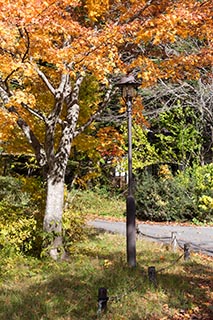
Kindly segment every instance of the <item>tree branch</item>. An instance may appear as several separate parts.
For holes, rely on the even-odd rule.
[[[26,28],[24,28],[25,33],[27,38],[26,45],[26,51],[25,51],[21,60],[21,61],[23,64],[29,52],[30,46],[30,41],[29,34]],[[19,67],[11,71],[11,73],[6,77],[4,81],[6,86],[8,87],[6,88],[9,88],[7,83],[9,79],[14,73],[20,69]],[[24,35],[20,27],[18,25],[17,27],[21,38],[24,38]]]
[[[53,86],[52,86],[50,82],[45,75],[40,69],[36,67],[36,71],[39,76],[46,85],[50,92],[55,96],[56,92],[56,91]]]
[[[46,120],[47,120],[44,114],[38,110],[30,108],[28,105],[23,102],[21,102],[22,107],[28,111],[30,113],[35,116],[39,119],[45,122],[46,124]]]
[[[34,150],[38,164],[42,167],[46,165],[47,161],[46,160],[46,156],[45,151],[41,145],[39,141],[33,132],[25,121],[20,117],[19,118],[17,121],[18,126],[21,128],[28,141]]]
[[[27,40],[26,45],[26,50],[22,58],[22,64],[24,62],[29,52],[30,46],[30,41],[29,34],[26,28],[24,28],[24,29],[26,36]]]
[[[62,74],[61,77],[61,81],[58,88],[56,89],[55,90],[55,95],[54,93],[55,99],[55,105],[48,117],[48,121],[51,126],[55,126],[58,121],[59,116],[61,112],[64,100],[66,97],[67,92],[66,87],[67,83],[69,87],[69,74]]]
[[[37,138],[33,131],[32,131],[30,127],[19,114],[15,107],[11,107],[7,110],[10,112],[15,113],[18,117],[17,123],[18,125],[21,129],[27,139],[29,143],[32,147],[34,149],[36,157],[38,163],[41,167],[45,166],[47,162],[46,158],[46,154],[44,149]]]
[[[67,113],[65,121],[64,120],[63,124],[61,137],[56,157],[59,163],[60,162],[64,159],[69,157],[71,145],[74,137],[74,134],[79,114],[79,104],[78,102],[80,87],[84,77],[80,74],[73,87],[72,93],[71,91],[70,94],[65,97],[65,101],[67,105]]]
[[[72,110],[71,110],[74,104],[78,103],[78,100],[80,88],[82,82],[84,78],[84,76],[80,75],[79,76],[76,81],[73,87],[73,89],[69,96],[66,96],[67,107],[68,109],[67,115],[66,119],[68,123],[71,119],[71,116]]]
[[[4,107],[9,101],[9,95],[7,91],[6,91],[4,87],[5,85],[4,81],[1,81],[1,78],[0,81],[0,97],[3,102]]]

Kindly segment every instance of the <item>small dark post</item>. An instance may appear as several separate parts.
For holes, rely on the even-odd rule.
[[[98,313],[103,312],[101,311],[106,311],[107,307],[107,302],[109,299],[109,297],[107,295],[107,289],[103,287],[102,287],[98,289]]]
[[[185,243],[184,246],[184,260],[186,261],[190,260],[190,244],[189,243]]]
[[[149,280],[153,285],[154,283],[155,288],[157,286],[156,271],[155,267],[154,266],[150,266],[149,268],[148,266],[148,274]]]

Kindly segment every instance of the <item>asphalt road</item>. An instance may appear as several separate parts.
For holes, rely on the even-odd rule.
[[[177,244],[181,247],[183,247],[185,243],[189,243],[192,251],[196,252],[200,252],[209,256],[213,256],[213,227],[205,227],[172,225],[152,224],[142,223],[138,224],[139,236],[146,239],[151,241],[155,241],[165,243],[171,243],[172,239],[172,232],[175,232],[175,237],[177,240]],[[125,222],[117,222],[102,220],[98,220],[89,221],[88,224],[96,228],[104,230],[109,232],[118,233],[125,235],[126,233],[126,226]]]

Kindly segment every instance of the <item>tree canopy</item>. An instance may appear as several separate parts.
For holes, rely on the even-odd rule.
[[[212,6],[211,1],[184,0],[172,1],[117,1],[88,0],[84,1],[15,1],[8,1],[0,1],[1,13],[0,20],[1,43],[0,50],[1,59],[0,63],[1,89],[1,96],[4,106],[16,106],[16,111],[24,118],[29,119],[29,112],[41,120],[40,112],[47,114],[51,107],[51,103],[56,92],[61,90],[63,82],[59,85],[62,74],[68,73],[72,82],[81,74],[91,73],[103,84],[108,84],[112,77],[119,74],[137,71],[137,75],[141,80],[143,87],[151,85],[162,79],[174,81],[200,78],[203,67],[207,68],[209,72],[207,76],[212,77],[212,41],[213,37]],[[2,125],[1,135],[8,137],[8,130],[12,136],[17,136],[17,130],[13,128],[13,117],[2,112]],[[15,145],[23,145],[23,140],[20,136],[20,142]],[[36,131],[34,119],[31,124]],[[4,119],[8,122],[6,127]],[[92,113],[98,110],[94,108]]]

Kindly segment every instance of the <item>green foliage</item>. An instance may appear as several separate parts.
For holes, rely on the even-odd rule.
[[[177,174],[175,177],[165,167],[160,170],[158,176],[156,177],[146,173],[139,178],[138,179],[136,191],[137,209],[137,217],[142,220],[165,221],[170,221],[175,220],[205,222],[213,221],[213,164],[212,164],[201,167],[195,166]]]
[[[160,113],[157,126],[159,126],[159,132],[156,136],[157,140],[155,146],[156,151],[163,161],[168,162],[176,162],[185,166],[186,166],[191,162],[200,162],[200,152],[202,141],[201,134],[197,128],[199,127],[198,124],[200,120],[193,109],[189,107],[183,107],[179,104],[170,111]]]
[[[161,178],[157,179],[149,174],[144,174],[141,178],[137,188],[136,194],[137,208],[137,217],[143,220],[160,221],[183,220],[190,220],[191,216],[191,208],[193,204],[186,194],[184,192],[181,185],[176,183],[172,180],[163,179]]]
[[[198,209],[198,215],[194,217],[198,219],[200,222],[207,221],[213,221],[213,163],[207,165],[203,166],[199,166],[195,165],[191,168],[189,168],[183,172],[178,175],[177,178],[180,184],[185,188],[187,188],[187,190],[196,203]]]
[[[156,151],[155,146],[148,142],[147,131],[142,126],[135,123],[134,122],[134,126],[132,128],[132,143],[133,151],[132,155],[133,167],[134,172],[138,169],[142,169],[152,164],[156,163],[160,161],[160,158]],[[125,159],[124,157],[121,166],[127,170],[128,165],[127,162],[127,156]],[[122,129],[126,142],[127,140],[127,128],[125,125]],[[122,147],[125,149],[126,154],[128,153],[128,149],[127,145]]]
[[[138,169],[142,169],[153,164],[162,163],[176,163],[185,167],[194,163],[200,163],[200,153],[202,142],[201,134],[198,129],[199,118],[191,107],[183,107],[178,104],[177,106],[170,111],[160,113],[158,118],[151,121],[151,128],[155,131],[150,131],[153,135],[152,139],[149,138],[149,130],[144,130],[144,127],[135,123],[132,128],[132,143],[133,151],[132,155],[133,171],[137,171]],[[125,125],[122,129],[127,142],[127,129]],[[127,169],[127,158],[124,158],[122,166]],[[126,153],[129,151],[127,145],[123,147]]]
[[[0,177],[0,245],[7,250],[16,252],[33,253],[38,252],[40,244],[39,236],[41,229],[41,221],[43,216],[44,200],[44,191],[41,187],[41,183],[34,178],[26,178]]]

